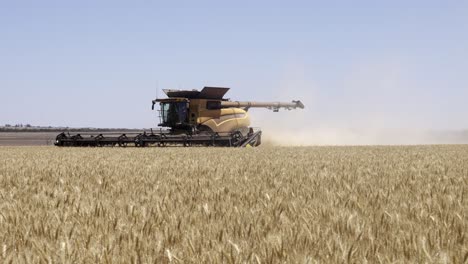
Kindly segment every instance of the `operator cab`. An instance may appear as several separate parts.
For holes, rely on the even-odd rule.
[[[158,126],[171,128],[171,130],[191,130],[191,127],[189,123],[189,101],[185,98],[169,98],[167,99],[158,99],[153,101],[153,110],[156,103],[160,104],[159,116],[160,118],[160,123]]]

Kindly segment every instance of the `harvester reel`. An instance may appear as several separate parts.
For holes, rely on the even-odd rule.
[[[119,136],[118,141],[118,145],[121,147],[127,147],[127,143],[126,140],[128,140],[128,136],[127,138],[126,134],[121,134],[123,135]]]
[[[232,145],[234,146],[238,146],[242,141],[244,137],[240,131],[235,131],[232,135]]]
[[[140,134],[136,136],[134,140],[134,143],[136,147],[144,147],[146,146],[146,142],[145,144],[144,140],[146,136],[147,135],[141,134]]]

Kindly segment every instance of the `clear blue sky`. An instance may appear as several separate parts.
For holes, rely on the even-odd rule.
[[[230,98],[243,100],[282,100],[302,99],[308,108],[300,115],[311,123],[332,126],[372,123],[387,127],[413,126],[435,129],[468,129],[468,1],[463,1],[10,1],[0,1],[0,124],[21,122],[39,125],[111,127],[156,127],[156,115],[150,109],[157,87],[197,89],[206,85],[231,87]],[[285,118],[286,114],[277,116],[258,110],[260,117]]]

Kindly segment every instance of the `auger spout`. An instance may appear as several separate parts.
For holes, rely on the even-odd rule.
[[[298,108],[303,109],[304,109],[304,105],[301,101],[297,100],[299,101],[292,101],[291,103],[287,102],[252,102],[248,101],[244,102],[240,101],[222,101],[221,103],[221,107],[224,108],[234,107],[237,108],[243,108],[247,109],[252,108],[264,108],[271,109],[275,111],[277,111],[281,108],[283,108],[289,110]]]

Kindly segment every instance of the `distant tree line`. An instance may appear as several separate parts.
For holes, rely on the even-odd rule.
[[[13,127],[16,128],[20,128],[27,127],[25,128],[30,128],[33,126],[30,124],[24,124],[26,125],[19,123],[21,124],[10,125],[12,124],[6,124],[3,126],[9,128]]]
[[[92,128],[88,127],[82,128],[58,127],[48,126],[34,126],[30,124],[23,124],[19,123],[14,125],[10,124],[6,124],[3,126],[0,125],[0,132],[68,132],[91,132],[95,131],[106,132],[114,132],[118,131],[125,132],[139,132],[144,131],[150,129],[137,129],[115,128]]]

